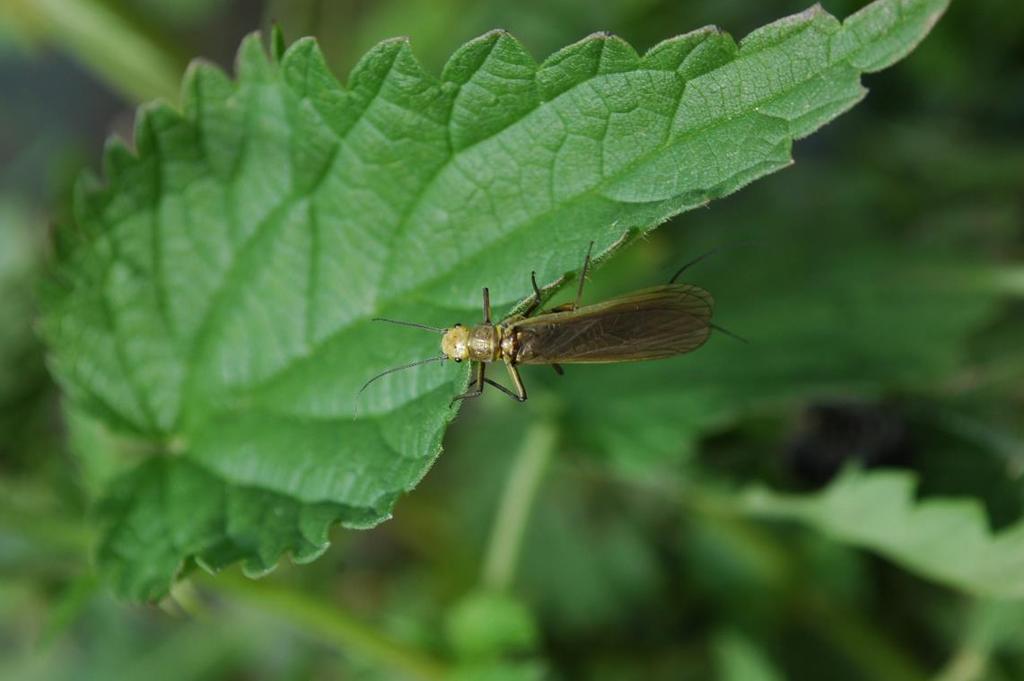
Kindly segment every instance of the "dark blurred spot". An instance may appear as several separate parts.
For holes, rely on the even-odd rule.
[[[863,403],[848,401],[814,403],[806,409],[799,427],[788,448],[789,465],[794,475],[801,481],[814,486],[823,486],[842,468],[850,462],[857,462],[866,467],[909,464],[913,449],[908,428],[902,416],[892,405]]]

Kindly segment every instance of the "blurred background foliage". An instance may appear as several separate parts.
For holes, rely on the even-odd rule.
[[[330,553],[308,567],[283,566],[261,582],[197,572],[157,609],[117,604],[90,572],[88,514],[111,444],[89,419],[63,412],[33,331],[35,285],[45,273],[50,225],[67,217],[71,181],[83,167],[95,167],[106,135],[130,130],[134,106],[153,97],[174,98],[186,60],[198,55],[228,67],[243,34],[277,23],[289,38],[313,33],[341,78],[378,39],[410,34],[416,54],[436,73],[457,45],[493,27],[511,30],[539,59],[595,30],[612,30],[642,50],[671,35],[714,22],[737,36],[805,6],[800,1],[540,0],[266,0],[3,0],[0,4],[0,588],[0,679],[312,679],[345,678],[575,679],[1024,679],[1024,607],[1019,600],[1024,548],[982,546],[990,531],[1021,534],[1024,511],[1024,266],[1024,2],[958,2],[910,59],[866,81],[872,92],[865,103],[795,148],[797,165],[708,208],[685,214],[593,274],[588,300],[663,280],[680,264],[709,249],[720,249],[687,274],[717,296],[719,323],[752,341],[746,346],[719,335],[694,356],[650,365],[574,368],[562,379],[541,368],[527,370],[532,400],[523,407],[493,394],[466,407],[446,438],[446,451],[421,486],[398,505],[394,520],[370,532],[336,532]],[[894,471],[908,486],[905,500],[847,493],[851,465],[868,477]],[[527,522],[516,572],[501,571],[492,554],[519,545],[501,529],[517,514]],[[935,533],[946,552],[921,549],[899,538]],[[841,17],[859,8],[860,0],[829,0],[827,10]],[[894,503],[939,509],[933,516],[885,510]]]

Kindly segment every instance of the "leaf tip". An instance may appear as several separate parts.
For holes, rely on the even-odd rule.
[[[114,182],[133,161],[134,157],[126,141],[119,134],[113,133],[104,142],[101,165],[102,169],[102,175],[107,178],[107,182]]]
[[[319,50],[319,45],[317,39],[312,36],[302,36],[289,45],[282,56],[281,61],[285,61],[294,58],[294,56],[308,53],[314,50]]]
[[[927,36],[949,6],[950,0],[876,0],[848,16],[842,23],[842,31],[838,37],[838,51],[846,54],[846,60],[864,72],[875,72],[886,68],[906,56]]]
[[[136,157],[144,157],[157,152],[156,145],[156,132],[160,121],[181,120],[181,115],[170,103],[162,99],[157,99],[141,104],[136,111],[132,145]]]
[[[302,565],[312,563],[326,553],[330,546],[330,542],[325,537],[322,542],[311,544],[304,548],[293,551],[290,555],[292,562],[297,565]],[[323,533],[326,535],[326,526]]]
[[[245,577],[255,580],[262,579],[275,571],[278,567],[279,561],[275,561],[271,563],[266,563],[261,559],[252,559],[242,562],[242,572]]]
[[[306,97],[311,93],[311,89],[322,88],[335,92],[344,89],[330,69],[315,37],[305,36],[296,40],[286,49],[278,62],[286,83],[302,96]]]
[[[244,37],[237,52],[235,62],[235,71],[238,78],[243,79],[251,79],[256,81],[265,80],[271,73],[271,64],[269,56],[263,44],[260,31],[252,31]]]
[[[501,28],[496,28],[490,30],[470,41],[470,42],[479,41],[483,41],[499,39],[502,37],[511,37],[511,35],[507,29]]]
[[[213,101],[221,101],[233,92],[235,88],[235,84],[228,75],[216,64],[201,57],[190,61],[183,77],[180,97],[181,109],[186,117],[193,120],[198,120],[205,100],[207,108]]]
[[[386,46],[390,47],[393,46],[399,48],[411,48],[411,37],[408,35],[399,35],[381,40],[378,44],[378,46]]]
[[[535,71],[536,64],[533,58],[519,41],[505,29],[493,29],[470,40],[456,50],[447,61],[441,72],[441,82],[452,83],[461,86],[473,78],[488,60],[496,59],[507,64],[515,64],[527,71]]]

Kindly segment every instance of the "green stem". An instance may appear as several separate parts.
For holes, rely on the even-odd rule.
[[[482,573],[482,581],[485,586],[497,590],[507,590],[511,585],[519,558],[523,538],[532,506],[544,472],[552,457],[557,438],[557,430],[550,422],[542,421],[529,428],[511,469],[492,528]]]
[[[340,649],[381,665],[405,677],[430,681],[437,681],[446,678],[446,669],[440,662],[418,651],[383,635],[324,600],[308,596],[292,589],[223,573],[215,577],[197,573],[197,577],[216,592],[247,603],[254,607],[277,616],[304,631]]]
[[[920,666],[916,660],[879,632],[874,624],[864,619],[861,613],[829,601],[827,594],[810,591],[798,585],[793,588],[793,600],[797,610],[796,615],[804,619],[806,626],[816,631],[836,649],[852,660],[863,673],[865,678],[893,681],[925,681],[929,676]]]
[[[143,30],[99,0],[3,0],[0,4],[0,17],[12,26],[22,36],[45,41],[68,53],[129,99],[135,101],[163,98],[175,104],[177,100],[184,63],[150,38]]]
[[[994,654],[1002,647],[1015,640],[1024,620],[1024,611],[1016,601],[1004,601],[985,599],[976,599],[971,606],[959,645],[945,665],[934,677],[934,681],[978,681],[989,677]]]

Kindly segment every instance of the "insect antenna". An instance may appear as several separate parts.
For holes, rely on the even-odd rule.
[[[706,258],[714,254],[721,249],[715,248],[706,252],[683,265],[672,277],[669,281],[669,284],[673,284],[688,268],[696,264]]]
[[[376,322],[385,322],[398,325],[422,329],[437,333],[445,333],[446,329],[437,327],[430,326],[413,322],[404,321],[378,317],[370,320]]]
[[[442,355],[417,361],[391,368],[380,373],[368,380],[360,389],[357,393],[357,395],[361,394],[368,386],[377,380],[389,374],[399,371],[435,361],[441,361],[447,359],[446,355]]]
[[[749,246],[755,243],[755,241],[743,241],[729,245],[721,246],[712,249],[706,252],[683,265],[673,276],[668,283],[673,284],[687,269],[705,259],[715,254],[721,250]]]
[[[748,340],[720,326],[716,324],[710,323],[709,327],[735,339],[748,345],[749,341]]]

